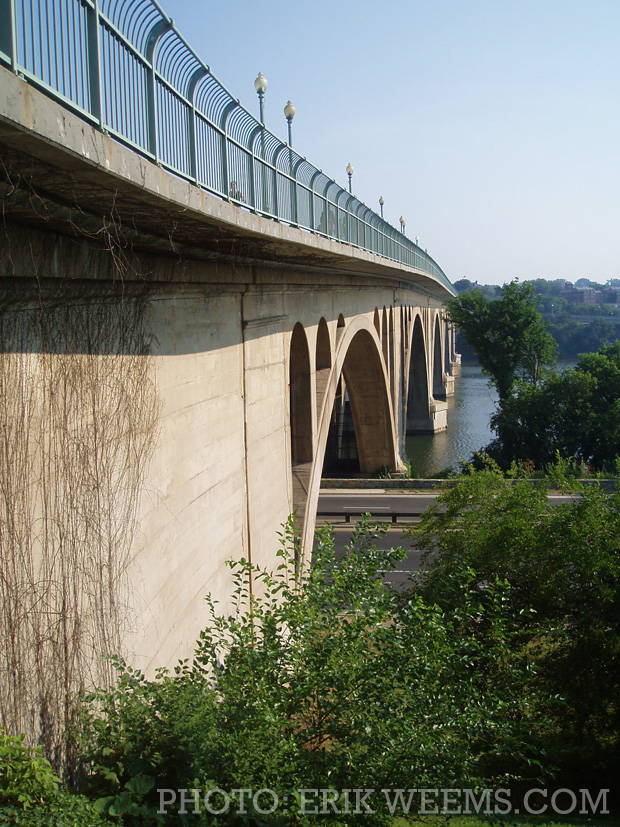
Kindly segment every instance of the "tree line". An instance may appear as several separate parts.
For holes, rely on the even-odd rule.
[[[620,320],[620,309],[611,305],[599,304],[589,305],[572,302],[563,297],[564,288],[562,283],[541,278],[525,282],[533,287],[540,300],[539,309],[547,324],[547,328],[556,342],[558,359],[567,360],[575,360],[581,353],[594,352],[605,344],[612,344],[620,338],[620,325],[615,322]],[[477,285],[465,278],[453,283],[458,294],[477,289],[488,299],[492,300],[501,295],[501,287],[493,285]],[[458,345],[466,357],[474,358],[467,342],[461,339]],[[603,288],[591,283],[593,287]]]
[[[611,471],[620,453],[620,342],[602,345],[595,353],[584,353],[579,357],[576,367],[559,372],[554,369],[558,347],[539,309],[541,300],[533,283],[513,281],[499,289],[492,300],[480,290],[471,290],[460,294],[447,304],[447,313],[475,352],[484,371],[498,392],[498,407],[490,423],[497,436],[483,451],[506,471],[514,462],[538,468],[548,465],[558,456],[594,471]]]

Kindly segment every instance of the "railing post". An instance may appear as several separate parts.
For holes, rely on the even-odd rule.
[[[292,223],[297,224],[296,213],[296,192],[295,181],[293,177],[293,162],[292,149],[289,140],[289,145],[288,149],[289,155],[289,165],[290,185],[291,213]]]
[[[100,128],[103,128],[102,93],[100,66],[100,46],[99,23],[99,13],[98,0],[92,0],[92,5],[87,4],[87,63],[89,98],[89,112],[98,121]]]
[[[148,37],[145,52],[145,56],[147,63],[146,75],[147,83],[147,103],[148,151],[159,161],[158,146],[157,113],[154,59],[155,50],[160,37],[172,27],[172,21],[163,18],[151,28]]]
[[[206,68],[202,66],[192,74],[188,84],[187,98],[192,107],[188,109],[188,152],[189,170],[191,178],[198,184],[197,171],[196,125],[195,92],[199,81],[208,73]]]
[[[254,146],[256,138],[262,128],[260,124],[254,128],[249,137],[248,144],[248,148],[250,163],[250,181],[249,181],[251,188],[251,204],[254,210],[258,212],[256,193],[256,172],[257,168],[256,163],[256,155],[254,151]],[[262,169],[259,165],[258,169],[260,169],[262,175]],[[262,190],[264,195],[264,184]]]
[[[310,192],[310,228],[314,231],[318,230],[317,229],[315,217],[315,198],[314,183],[317,176],[320,175],[320,171],[316,170],[313,174],[310,180],[309,188]]]
[[[221,161],[222,165],[223,193],[225,197],[229,197],[230,188],[230,184],[228,158],[228,151],[227,124],[230,113],[235,109],[238,104],[236,100],[231,100],[225,108],[221,116],[220,123],[220,127],[222,131],[222,154]],[[254,201],[254,188],[253,181],[251,186],[252,198],[252,205]],[[253,170],[251,162],[251,178],[253,175]]]
[[[269,168],[272,172],[273,190],[273,201],[274,205],[273,214],[276,218],[280,217],[279,207],[278,188],[278,182],[276,165],[274,160],[273,167],[270,166]]]
[[[299,216],[298,212],[299,206],[298,201],[299,197],[298,182],[298,171],[303,162],[303,159],[298,159],[293,168],[294,182],[293,180],[294,196],[294,221],[297,226],[299,226]]]
[[[2,52],[10,63],[12,71],[17,73],[17,42],[15,26],[16,24],[14,0],[0,0],[0,52]]]

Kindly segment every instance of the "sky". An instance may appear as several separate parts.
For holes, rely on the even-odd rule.
[[[345,187],[347,163],[354,165],[353,192],[377,213],[383,195],[385,218],[397,227],[402,214],[408,237],[417,237],[453,282],[463,277],[486,285],[536,278],[604,281],[620,277],[620,1],[608,0],[322,0],[302,4],[293,0],[219,0],[158,0],[185,39],[233,95],[258,117],[258,101],[253,84],[259,70],[268,79],[264,114],[267,127],[285,141],[288,133],[283,109],[289,99],[296,105],[292,141],[296,151]]]

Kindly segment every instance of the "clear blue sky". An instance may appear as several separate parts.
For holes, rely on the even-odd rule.
[[[183,36],[236,98],[258,115],[258,100],[252,84],[259,70],[267,77],[266,122],[269,129],[286,140],[283,107],[290,98],[297,110],[293,125],[293,146],[312,163],[344,185],[348,161],[354,165],[353,192],[377,212],[379,195],[385,197],[385,218],[397,226],[402,214],[409,237],[417,236],[453,281],[465,277],[484,283],[501,283],[514,278],[589,278],[600,281],[620,277],[620,2],[616,0],[417,0],[316,0],[308,4],[285,0],[208,2],[204,0],[159,0]]]

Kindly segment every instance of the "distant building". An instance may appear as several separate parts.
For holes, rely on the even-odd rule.
[[[607,304],[620,304],[620,287],[612,287],[603,291],[603,296],[602,301]]]
[[[597,296],[598,291],[590,287],[571,287],[564,290],[561,297],[570,302],[575,303],[593,305],[597,304],[599,300]]]

